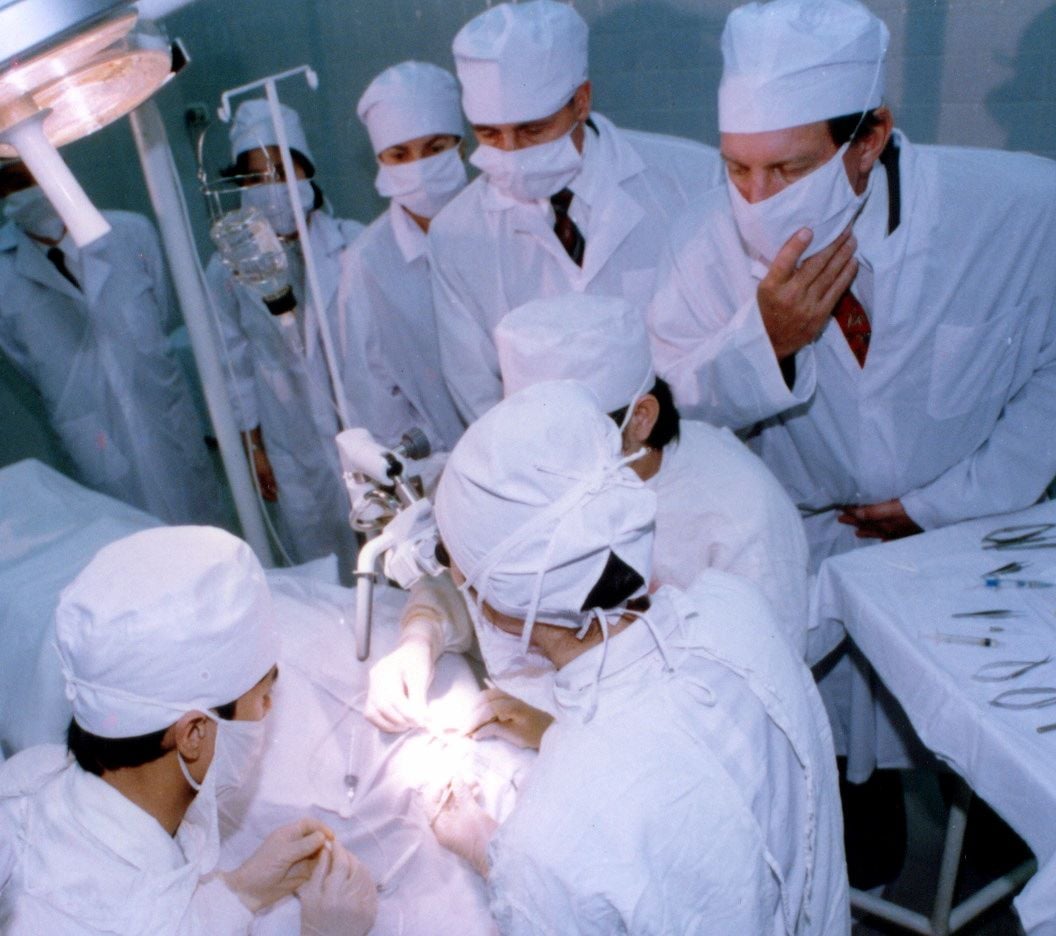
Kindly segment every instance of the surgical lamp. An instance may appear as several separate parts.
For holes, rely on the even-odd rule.
[[[365,428],[344,430],[335,438],[352,505],[350,518],[353,528],[366,535],[376,534],[359,549],[356,571],[356,607],[355,638],[358,659],[365,660],[369,656],[373,585],[379,559],[383,559],[384,575],[406,589],[424,575],[438,575],[445,569],[435,554],[439,540],[430,501],[416,489],[406,472],[408,461],[424,459],[430,454],[430,444],[421,430],[412,429],[403,436],[400,444],[392,449],[379,445]]]
[[[84,246],[106,233],[110,226],[89,200],[58,153],[56,148],[85,136],[117,120],[145,101],[170,78],[183,59],[152,24],[137,23],[137,8],[128,0],[0,0],[0,158],[21,158],[62,219],[78,246]]]

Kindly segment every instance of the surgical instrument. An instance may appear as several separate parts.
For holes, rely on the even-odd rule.
[[[1030,661],[1019,660],[997,661],[984,664],[972,675],[972,679],[984,682],[997,682],[1015,679],[1031,671],[1052,661],[1052,656],[1047,656],[1041,659]]]
[[[970,635],[965,635],[938,632],[927,635],[938,642],[960,644],[985,647],[999,646],[999,642],[993,638],[987,637],[978,637]]]
[[[1041,708],[1056,705],[1056,687],[1026,687],[1007,690],[990,700],[991,705],[1002,708],[1018,710],[1023,710]]]
[[[1001,588],[1005,587],[1022,588],[1044,588],[1053,587],[1055,583],[1047,581],[1034,579],[1014,579],[992,576],[984,580],[984,586],[988,588]]]
[[[1030,564],[1018,561],[1013,561],[982,574],[982,577],[987,578],[995,576],[1011,574],[1017,573],[1022,571]]]
[[[1045,535],[1056,526],[1052,523],[1037,523],[1035,524],[1021,524],[998,528],[982,536],[983,549],[1019,549],[1056,548],[1056,537]]]
[[[956,612],[951,615],[954,618],[973,618],[1004,619],[1019,616],[1020,612],[1009,609],[988,609],[984,610],[963,612]]]

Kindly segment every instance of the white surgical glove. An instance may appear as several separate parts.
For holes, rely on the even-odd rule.
[[[552,716],[496,688],[488,688],[479,693],[474,703],[463,732],[477,740],[489,738],[499,738],[521,748],[538,750],[544,733],[554,720]]]
[[[365,936],[373,926],[377,911],[377,889],[367,867],[335,840],[331,846],[323,851],[310,878],[297,891],[301,904],[301,936]]]
[[[370,670],[365,716],[382,731],[398,733],[425,725],[427,720],[426,694],[435,674],[435,662],[442,651],[442,625],[422,619],[414,619],[402,624],[400,642],[395,649],[376,663]]]
[[[325,842],[333,839],[333,832],[321,822],[307,817],[276,829],[240,867],[224,874],[225,883],[240,899],[244,905],[254,913],[291,894],[309,879],[316,859]]]
[[[431,819],[431,825],[438,841],[442,846],[463,858],[483,877],[487,878],[490,868],[487,856],[488,846],[498,824],[482,807],[477,800],[478,788],[456,780],[448,785],[423,793],[423,797]]]

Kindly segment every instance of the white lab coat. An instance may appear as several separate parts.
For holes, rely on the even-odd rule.
[[[45,745],[24,751],[0,767],[0,839],[9,841],[13,860],[7,883],[0,892],[0,929],[9,936],[40,936],[44,934],[83,936],[241,936],[249,932],[253,916],[217,876],[202,882],[201,874],[212,869],[202,829],[186,818],[173,838],[152,817],[99,778],[80,769],[59,745]]]
[[[872,336],[865,368],[859,368],[838,325],[831,320],[818,340],[797,352],[795,386],[788,390],[763,327],[755,296],[763,269],[753,266],[741,245],[724,187],[713,191],[688,210],[673,233],[650,314],[656,363],[686,413],[737,429],[760,424],[750,443],[803,510],[817,512],[805,523],[815,566],[827,555],[860,545],[849,528],[836,524],[834,504],[873,504],[898,497],[913,520],[926,530],[967,518],[1016,510],[1035,502],[1056,472],[1056,262],[1056,164],[1030,155],[911,144],[900,134],[901,223],[890,236],[858,240],[863,265],[854,288],[871,318]],[[865,212],[887,209],[870,196]]]
[[[849,933],[848,895],[835,764],[823,709],[807,668],[797,660],[756,593],[735,577],[709,570],[688,593],[666,588],[654,595],[649,625],[640,621],[564,666],[556,684],[557,719],[544,735],[539,755],[514,809],[491,840],[489,890],[493,914],[502,933],[653,934],[675,933],[828,936]],[[604,654],[602,679],[595,679]],[[585,718],[596,699],[595,716]]]
[[[306,287],[301,276],[293,284],[300,308],[296,313],[302,349],[295,347],[257,296],[235,282],[216,254],[208,264],[207,279],[219,318],[220,331],[226,352],[225,373],[241,431],[261,427],[264,444],[277,481],[280,538],[291,559],[298,564],[335,551],[344,562],[352,562],[356,553],[355,539],[348,522],[349,502],[343,483],[334,438],[340,427],[321,341],[312,316],[305,315]],[[337,295],[341,253],[363,229],[357,222],[335,219],[321,210],[309,215],[309,234],[332,335],[337,341]]]
[[[60,274],[41,247],[11,221],[0,229],[0,349],[39,391],[55,432],[72,459],[80,482],[173,523],[216,523],[219,517],[219,489],[187,383],[169,348],[167,335],[178,323],[157,235],[147,218],[126,212],[105,212],[113,230],[84,250],[66,249],[67,265],[82,286],[79,290]]]
[[[485,175],[475,180],[439,213],[430,227],[429,239],[441,356],[445,377],[463,417],[470,422],[502,399],[502,384],[492,331],[507,312],[532,299],[572,292],[622,296],[643,310],[652,296],[660,248],[674,219],[689,200],[721,181],[721,165],[715,149],[688,140],[619,129],[604,117],[593,114],[598,137],[587,127],[583,169],[569,187],[576,193],[569,213],[587,239],[583,268],[575,266],[556,237],[549,202],[527,205],[506,197],[489,184]]]
[[[653,556],[653,579],[657,582],[687,589],[704,568],[714,568],[740,575],[756,585],[769,602],[782,631],[802,657],[806,652],[808,615],[808,550],[800,516],[790,498],[769,470],[732,432],[700,422],[681,420],[679,440],[664,447],[660,471],[645,484],[657,493],[657,510]]]
[[[419,427],[426,433],[435,451],[450,451],[464,428],[441,373],[438,339],[433,304],[426,235],[400,206],[393,202],[387,211],[373,221],[342,255],[339,299],[342,352],[349,375],[362,367],[366,378],[356,381],[354,393],[369,430],[379,443],[394,446],[409,427]]]

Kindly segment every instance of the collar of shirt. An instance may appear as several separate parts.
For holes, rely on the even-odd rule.
[[[573,180],[568,185],[574,196],[569,209],[569,216],[586,239],[589,235],[590,208],[596,203],[602,178],[605,174],[602,150],[597,132],[584,124],[583,148],[582,152],[583,158],[582,167]],[[552,205],[544,202],[551,226],[555,223],[556,219]]]
[[[859,264],[859,269],[851,290],[871,318],[874,295],[873,265],[869,259],[887,236],[888,216],[888,184],[886,170],[878,160],[871,172],[864,205],[854,225],[854,233],[858,243],[856,254]]]
[[[406,263],[410,264],[415,260],[425,255],[427,251],[427,239],[425,234],[405,210],[394,201],[390,201],[389,210],[390,221],[397,246]]]
[[[555,683],[555,700],[562,710],[573,711],[585,708],[591,703],[591,692],[596,682],[603,682],[607,688],[620,684],[637,685],[640,668],[645,658],[658,653],[658,639],[667,642],[678,626],[679,620],[677,612],[666,595],[661,591],[651,596],[651,606],[647,614],[649,622],[637,618],[621,632],[608,638],[607,644],[598,644],[578,656],[558,671]],[[598,670],[603,652],[605,656],[604,665],[599,678]]]
[[[162,872],[177,870],[187,862],[177,841],[164,830],[157,820],[100,778],[73,764],[68,769],[64,782],[64,793],[72,813],[85,830],[130,864],[145,871]]]

